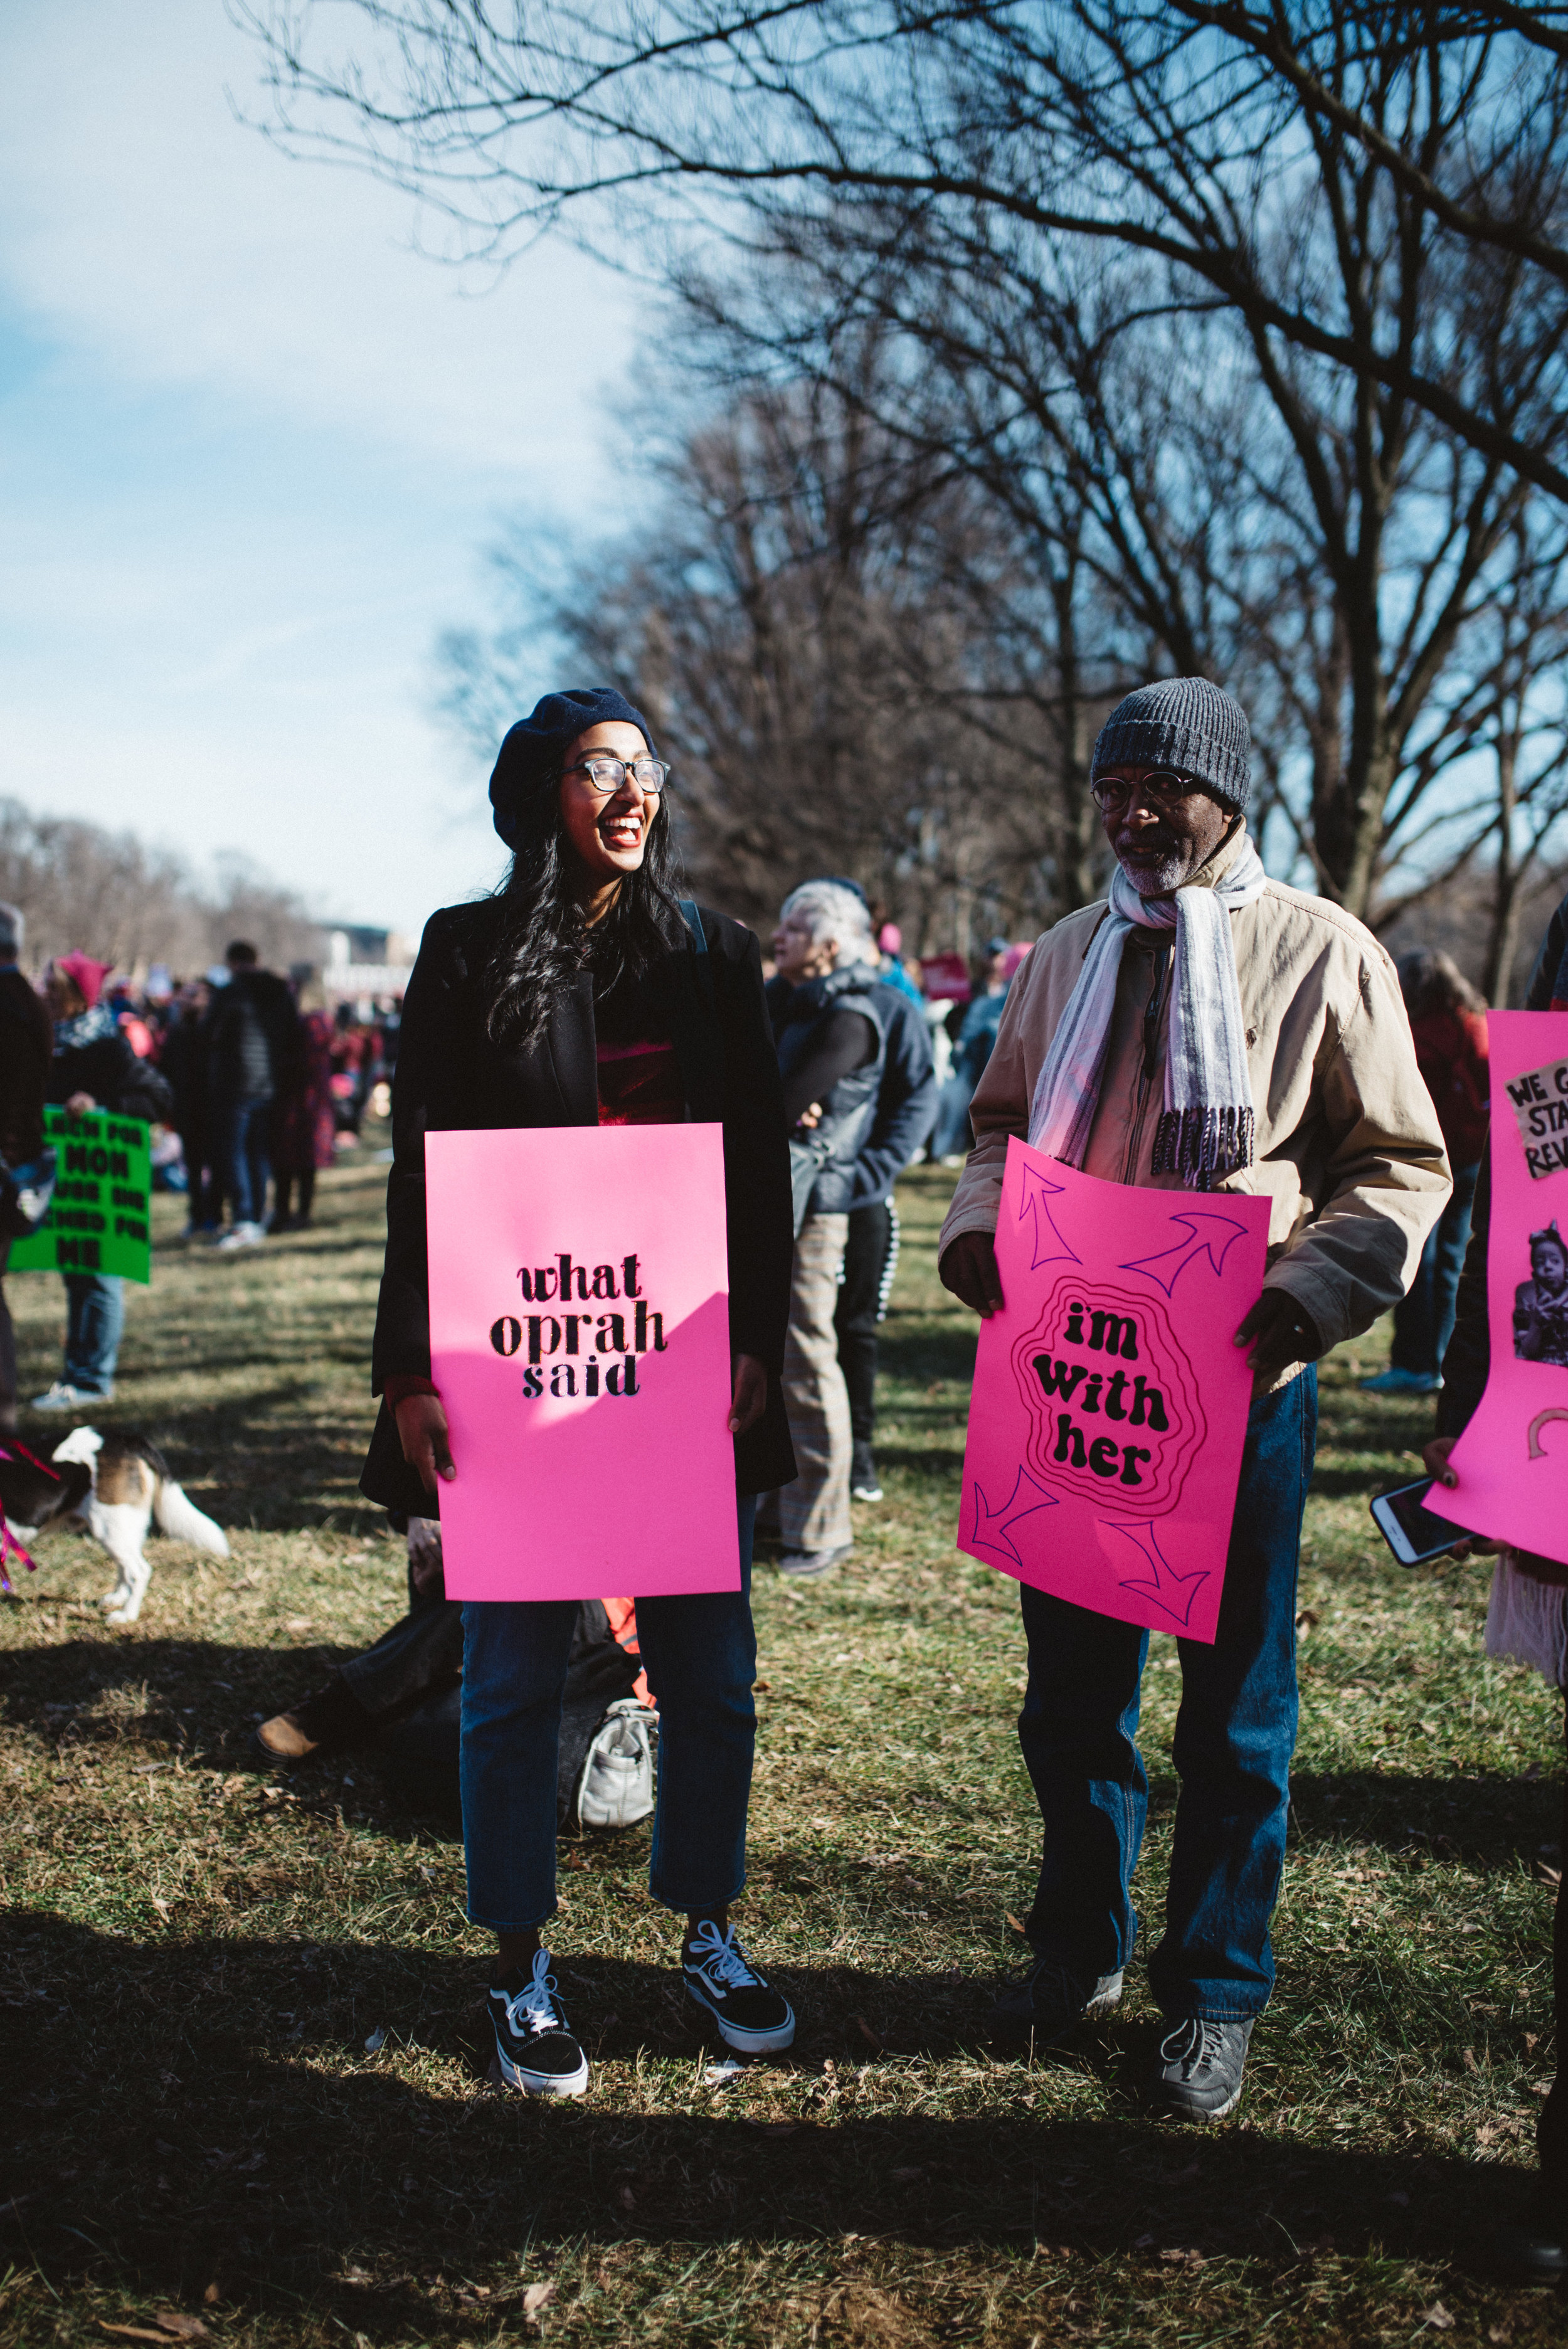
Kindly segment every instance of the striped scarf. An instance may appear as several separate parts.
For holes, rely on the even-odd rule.
[[[1180,1174],[1187,1187],[1205,1191],[1253,1161],[1254,1120],[1230,912],[1261,896],[1267,877],[1255,849],[1243,834],[1238,853],[1212,885],[1186,885],[1166,899],[1144,900],[1119,867],[1111,886],[1109,913],[1099,926],[1041,1069],[1032,1102],[1029,1144],[1068,1164],[1081,1166],[1099,1095],[1124,941],[1134,926],[1174,929],[1174,968],[1166,1061],[1164,1108],[1156,1130],[1152,1170]]]

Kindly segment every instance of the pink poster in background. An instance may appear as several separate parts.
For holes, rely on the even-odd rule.
[[[1482,1402],[1450,1455],[1459,1485],[1432,1496],[1444,1516],[1470,1529],[1557,1561],[1568,1561],[1568,1013],[1491,1012],[1490,1017],[1491,1205],[1488,1241],[1489,1377]]]
[[[1009,1144],[995,1244],[1005,1308],[981,1325],[965,1454],[958,1548],[1000,1571],[1092,1610],[1150,1629],[1213,1641],[1251,1396],[1250,1372],[1233,1334],[1262,1290],[1270,1207],[1264,1198],[1132,1187],[1088,1177],[1012,1139]]]
[[[727,1423],[731,1392],[722,1129],[717,1124],[430,1132],[426,1140],[432,1370],[449,1419],[456,1478],[439,1493],[447,1594],[455,1599],[588,1599],[610,1590],[641,1596],[739,1588],[734,1452]]]

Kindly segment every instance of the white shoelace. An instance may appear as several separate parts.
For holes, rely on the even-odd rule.
[[[760,1980],[747,1961],[732,1926],[721,1934],[712,1920],[704,1920],[687,1948],[690,1960],[712,1981],[728,1990],[760,1986]]]
[[[564,2029],[564,2020],[557,2003],[557,1985],[550,1971],[550,1953],[542,1947],[534,1956],[531,1983],[506,2002],[509,2026],[518,2034],[543,2035]]]

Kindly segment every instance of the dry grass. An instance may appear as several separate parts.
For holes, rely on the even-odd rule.
[[[108,1635],[93,1605],[108,1565],[66,1536],[1,1616],[9,2109],[0,2338],[103,2344],[183,2313],[222,2344],[596,2342],[850,2344],[1406,2341],[1438,2331],[1469,2343],[1559,2338],[1561,2303],[1489,2288],[1473,2257],[1480,2230],[1522,2200],[1533,2116],[1552,2067],[1547,1866],[1556,1867],[1558,1707],[1539,1682],[1481,1656],[1484,1579],[1473,1567],[1399,1572],[1372,1532],[1363,1496],[1410,1462],[1428,1414],[1360,1395],[1354,1361],[1331,1361],[1304,1570],[1304,1713],[1290,1865],[1275,1931],[1281,1979],[1234,2121],[1200,2136],[1144,2121],[1134,2093],[1155,2034],[1140,1970],[1118,2016],[1056,2061],[997,2056],[980,2030],[991,1977],[1016,1959],[1037,1831],[1012,1730],[1023,1670],[1014,1589],[951,1548],[973,1331],[936,1288],[931,1247],[947,1182],[924,1174],[903,1185],[906,1251],[886,1344],[885,1505],[866,1510],[853,1567],[816,1590],[758,1573],[763,1730],[744,1928],[802,2013],[793,2058],[719,2086],[671,1976],[674,1925],[646,1900],[641,1834],[568,1847],[557,1945],[571,2004],[597,2061],[592,2097],[557,2111],[488,2088],[474,2004],[485,1952],[462,1919],[460,1852],[441,1825],[397,1808],[366,1764],[262,1782],[242,1767],[248,1731],[398,1609],[401,1553],[354,1490],[369,1416],[364,1369],[378,1258],[380,1169],[366,1159],[325,1179],[316,1231],[233,1264],[167,1246],[179,1217],[166,1202],[155,1288],[133,1298],[116,1418],[150,1432],[235,1541],[228,1566],[164,1543],[140,1625]],[[1177,1687],[1171,1643],[1155,1642],[1146,1720],[1154,1787],[1142,1905],[1157,1919],[1175,1791],[1165,1757]],[[39,1278],[14,1282],[31,1392],[55,1371],[60,1293]]]

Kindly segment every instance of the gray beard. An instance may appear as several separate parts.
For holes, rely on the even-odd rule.
[[[1135,871],[1125,865],[1120,869],[1139,895],[1145,897],[1168,894],[1176,890],[1187,876],[1186,862],[1178,854],[1173,853],[1156,866]]]

